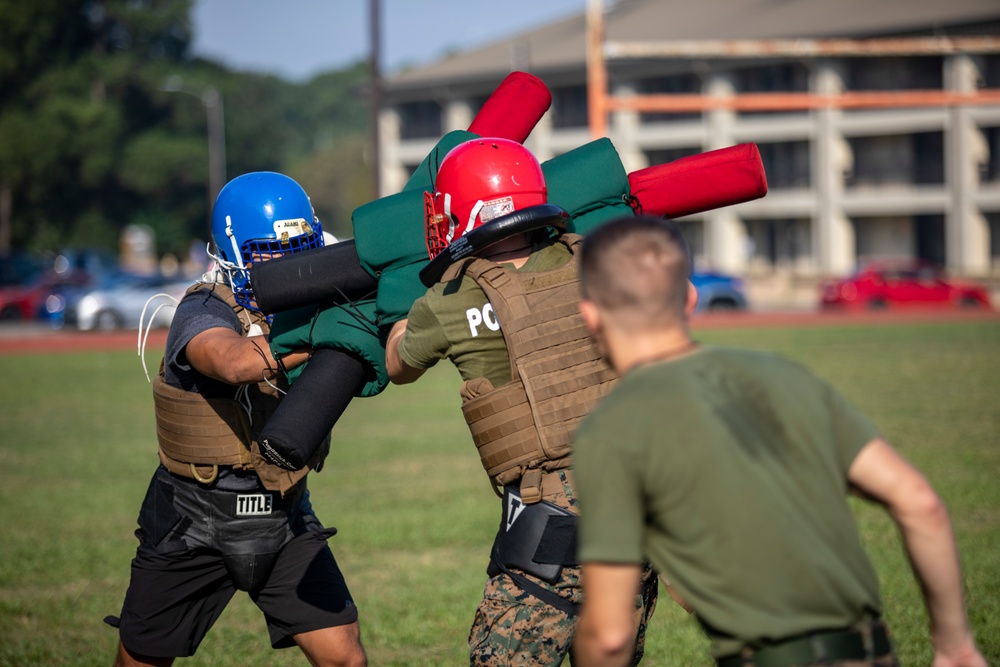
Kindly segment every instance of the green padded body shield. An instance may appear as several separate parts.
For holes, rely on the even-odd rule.
[[[445,136],[415,172],[402,192],[366,204],[353,211],[355,240],[362,267],[379,280],[375,311],[382,326],[405,318],[413,302],[427,291],[419,279],[419,272],[428,262],[424,222],[424,191],[431,191],[438,166],[449,150],[460,143],[477,136],[468,132],[456,131]],[[548,202],[569,212],[571,219],[568,231],[584,234],[615,217],[633,213],[629,203],[629,180],[617,152],[610,140],[603,137],[541,164],[548,189]]]
[[[438,167],[449,151],[459,144],[480,136],[466,131],[453,131],[444,136],[415,171],[401,192],[367,203],[355,209],[352,218],[356,245],[361,266],[380,282],[375,301],[375,311],[381,324],[388,324],[405,318],[412,303],[426,291],[419,279],[419,271],[429,260],[426,243],[424,221],[424,192],[432,190]]]
[[[541,164],[546,180],[549,202],[566,210],[572,219],[567,231],[585,235],[602,224],[620,216],[634,214],[629,202],[629,180],[616,149],[609,139],[603,138],[588,143]]]

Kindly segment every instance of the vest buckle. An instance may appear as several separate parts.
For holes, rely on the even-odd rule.
[[[191,474],[196,481],[203,484],[208,485],[214,482],[218,476],[218,464],[212,464],[212,473],[207,478],[203,478],[200,476],[194,463],[189,463]]]

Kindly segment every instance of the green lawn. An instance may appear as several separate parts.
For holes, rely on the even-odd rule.
[[[117,636],[101,619],[117,612],[127,584],[137,510],[156,462],[150,389],[134,352],[0,356],[4,377],[0,423],[0,665],[109,665]],[[331,542],[361,610],[363,637],[372,665],[465,665],[465,639],[485,576],[487,554],[500,509],[487,483],[458,412],[457,373],[441,367],[411,387],[391,387],[379,398],[355,400],[334,431],[334,448],[325,470],[311,480],[313,503],[322,521],[341,530]],[[808,364],[866,411],[902,453],[924,470],[950,507],[964,561],[971,618],[980,646],[990,661],[1000,660],[1000,322],[789,329],[696,330],[701,342],[775,350]],[[858,502],[857,516],[883,585],[884,601],[903,665],[930,664],[926,616],[894,528],[881,511]],[[270,652],[262,616],[242,593],[224,614],[189,665],[306,665],[299,651]],[[697,626],[663,594],[648,640],[646,665],[711,665]],[[158,362],[158,349],[147,354],[151,368]]]

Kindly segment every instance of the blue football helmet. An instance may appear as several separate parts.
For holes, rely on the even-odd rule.
[[[217,254],[212,256],[226,275],[238,303],[247,308],[259,310],[254,303],[248,268],[252,262],[324,246],[324,235],[308,196],[299,184],[287,176],[272,172],[252,172],[233,179],[221,190],[214,205],[212,219],[212,234]]]

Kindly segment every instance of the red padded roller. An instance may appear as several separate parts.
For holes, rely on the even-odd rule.
[[[767,193],[766,177],[757,145],[748,143],[711,151],[642,169],[628,174],[631,195],[637,199],[643,214],[675,218],[761,198]]]
[[[467,130],[483,137],[495,137],[504,138],[523,143],[534,127],[550,106],[552,97],[547,85],[536,76],[523,72],[511,72],[497,87],[484,104]]]

